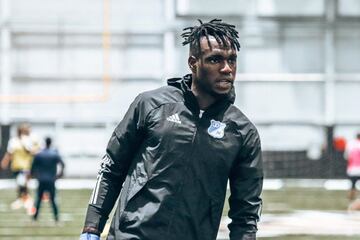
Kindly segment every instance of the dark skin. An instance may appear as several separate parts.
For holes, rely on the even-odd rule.
[[[220,98],[229,93],[233,85],[236,75],[236,61],[237,57],[236,50],[230,47],[225,47],[219,44],[214,37],[210,36],[209,39],[212,47],[211,50],[206,37],[202,37],[200,42],[201,52],[199,56],[196,56],[190,52],[190,55],[188,59],[188,64],[192,72],[192,78],[193,80],[191,89],[198,101],[200,109],[205,110],[212,104]]]

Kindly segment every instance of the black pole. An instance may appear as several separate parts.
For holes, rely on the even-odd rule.
[[[328,178],[333,178],[334,176],[334,167],[335,155],[334,138],[334,125],[327,125],[329,126],[325,126],[326,134],[326,148],[325,152],[326,154],[325,156],[328,168],[326,169],[328,170],[326,176]]]
[[[5,154],[7,150],[7,145],[10,138],[10,125],[0,125],[0,160],[2,159]],[[0,178],[7,178],[11,176],[10,170],[0,170]]]

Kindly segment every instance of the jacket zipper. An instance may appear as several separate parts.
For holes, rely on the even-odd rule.
[[[193,145],[195,141],[200,120],[199,116],[196,116],[195,121],[195,127],[191,142],[191,150],[189,155],[188,160],[186,163],[185,170],[185,172],[188,172],[189,167],[191,159],[191,158],[193,155],[194,151],[194,147]],[[176,194],[177,195],[181,194],[181,193],[183,189],[184,183],[184,179],[183,179]],[[170,221],[168,227],[167,234],[171,233],[170,232],[170,229],[173,221],[173,217],[170,219]],[[174,208],[172,215],[173,216],[176,210],[176,208]]]

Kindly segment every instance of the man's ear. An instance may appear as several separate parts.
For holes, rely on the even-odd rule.
[[[197,64],[197,58],[195,56],[191,55],[190,57],[189,55],[188,61],[188,65],[192,73],[196,73],[197,67],[196,62]]]

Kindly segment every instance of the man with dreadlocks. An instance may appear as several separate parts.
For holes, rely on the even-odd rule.
[[[184,29],[183,38],[183,45],[190,44],[188,63],[191,73],[181,78],[168,79],[168,86],[140,94],[131,105],[123,119],[115,129],[109,142],[103,158],[96,185],[90,200],[81,239],[98,239],[103,230],[108,217],[119,194],[119,202],[109,232],[107,239],[132,240],[216,240],[229,180],[230,189],[229,206],[229,216],[232,220],[229,226],[231,240],[256,240],[257,223],[262,203],[260,196],[263,178],[260,141],[256,128],[238,108],[233,105],[235,96],[233,87],[236,71],[237,50],[239,50],[238,33],[233,26],[216,19],[206,23],[200,21],[200,25]]]

